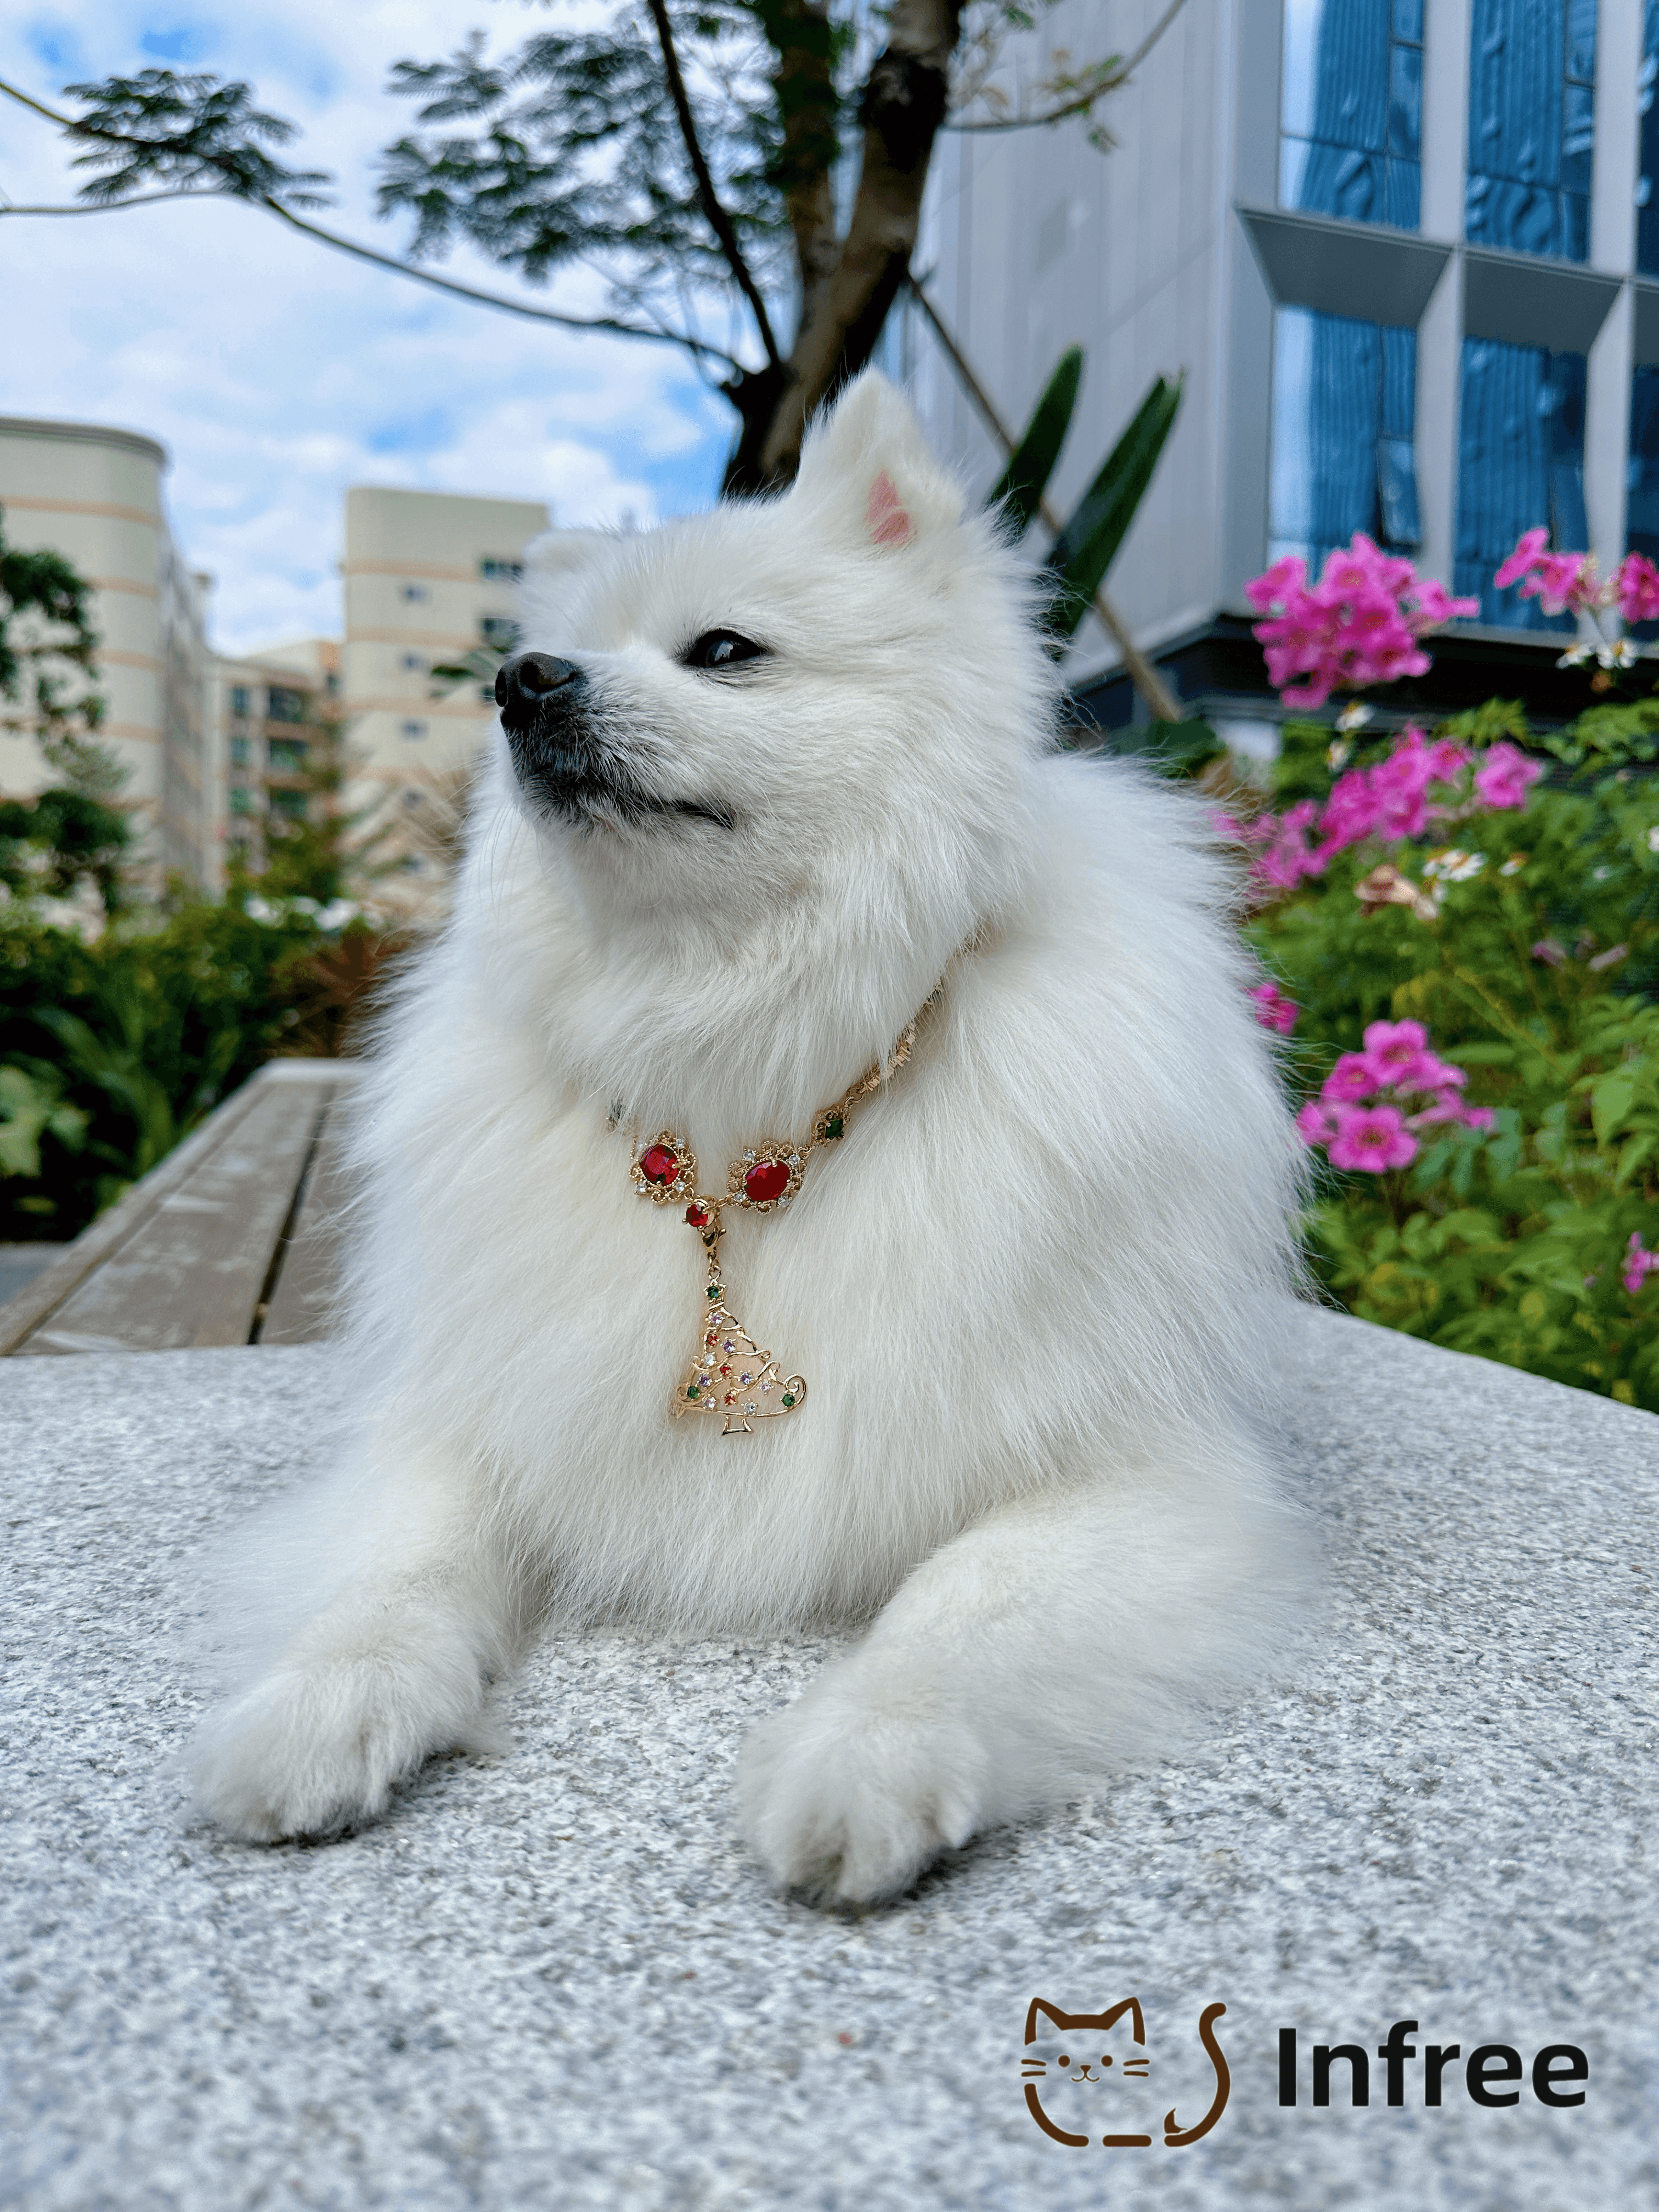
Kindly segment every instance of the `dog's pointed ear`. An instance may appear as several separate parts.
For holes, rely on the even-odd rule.
[[[893,554],[955,530],[963,514],[961,489],[933,456],[907,398],[876,370],[866,370],[849,386],[830,411],[817,419],[804,444],[795,495],[805,505],[829,514],[845,530],[876,550]]]

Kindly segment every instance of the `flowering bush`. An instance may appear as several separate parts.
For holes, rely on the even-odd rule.
[[[1289,723],[1266,805],[1235,782],[1218,825],[1238,842],[1248,872],[1251,937],[1267,978],[1252,994],[1259,1018],[1279,1033],[1301,1098],[1297,1125],[1319,1164],[1308,1228],[1309,1260],[1325,1289],[1359,1316],[1659,1411],[1659,783],[1640,769],[1659,750],[1659,702],[1598,705],[1540,749],[1517,707],[1495,702],[1437,727],[1368,738],[1365,710],[1349,708],[1338,726]],[[1543,540],[1516,549],[1553,595],[1609,587],[1536,561]],[[1631,608],[1646,609],[1648,581],[1626,562],[1613,584]],[[1401,601],[1434,604],[1419,586],[1396,580]]]
[[[1254,631],[1266,649],[1270,679],[1291,707],[1317,709],[1338,687],[1356,688],[1426,672],[1431,664],[1419,641],[1449,620],[1479,612],[1477,600],[1449,599],[1437,581],[1418,576],[1411,562],[1386,555],[1364,534],[1357,532],[1347,549],[1331,551],[1317,584],[1309,586],[1305,564],[1299,557],[1287,556],[1246,586],[1253,605],[1271,617]]]

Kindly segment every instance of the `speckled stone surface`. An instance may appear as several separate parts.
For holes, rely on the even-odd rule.
[[[810,1645],[660,1647],[604,1636],[542,1648],[513,1695],[514,1756],[432,1767],[381,1826],[328,1846],[252,1849],[185,1826],[173,1753],[197,1707],[173,1652],[191,1555],[228,1520],[317,1462],[333,1382],[327,1350],[200,1352],[0,1364],[0,1462],[8,1500],[3,1632],[5,2063],[0,2200],[40,2211],[256,2208],[933,2208],[1464,2207],[1572,2212],[1659,2204],[1659,1889],[1651,1851],[1659,1696],[1654,1663],[1659,1420],[1340,1320],[1310,1314],[1293,1395],[1297,1485],[1323,1525],[1332,1598],[1286,1688],[1264,1691],[1176,1759],[958,1855],[900,1905],[857,1918],[828,1917],[772,1894],[733,1837],[728,1787],[742,1728],[806,1680],[822,1653]],[[1018,2059],[1028,2001],[1097,2011],[1133,1993],[1145,2004],[1158,2106],[1197,2114],[1210,2092],[1193,2033],[1200,2008],[1219,1999],[1233,2095],[1215,2131],[1190,2148],[1068,2149],[1041,2136],[1024,2108]],[[1308,2050],[1314,2042],[1376,2044],[1401,2016],[1428,2042],[1582,2045],[1592,2068],[1583,2108],[1480,2110],[1450,2069],[1443,2109],[1422,2108],[1420,2062],[1407,2068],[1407,2105],[1363,2109],[1310,2107]],[[1302,2103],[1276,2104],[1276,2032],[1301,2031]]]

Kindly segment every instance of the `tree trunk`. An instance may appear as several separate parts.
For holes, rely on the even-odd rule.
[[[961,0],[896,0],[889,25],[889,44],[872,65],[863,97],[864,141],[859,186],[846,237],[831,263],[821,222],[830,184],[825,175],[823,201],[790,203],[802,264],[802,313],[782,377],[770,371],[746,375],[726,389],[743,421],[722,487],[727,494],[758,491],[793,479],[806,423],[813,411],[867,363],[891,304],[908,272],[932,150],[946,108],[948,65],[958,37]]]

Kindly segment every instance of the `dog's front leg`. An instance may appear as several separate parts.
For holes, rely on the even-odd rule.
[[[486,1711],[490,1686],[511,1658],[525,1607],[524,1576],[459,1479],[430,1451],[411,1447],[392,1481],[368,1476],[356,1486],[365,1503],[341,1510],[338,1492],[351,1494],[349,1476],[332,1492],[319,1492],[313,1524],[302,1534],[301,1588],[331,1581],[331,1548],[341,1544],[358,1560],[342,1585],[290,1635],[277,1660],[245,1691],[209,1717],[191,1751],[198,1806],[233,1833],[258,1841],[331,1833],[382,1814],[394,1786],[437,1752],[503,1750],[506,1740]],[[250,1582],[294,1571],[276,1541],[244,1557],[238,1571]]]
[[[995,1822],[1087,1788],[1127,1753],[1167,1743],[1182,1704],[1248,1668],[1264,1647],[1284,1585],[1285,1534],[1247,1447],[1181,1452],[1172,1468],[1141,1468],[1006,1508],[951,1540],[910,1574],[860,1644],[827,1670],[795,1704],[759,1725],[745,1745],[738,1775],[746,1838],[778,1881],[843,1901],[871,1900],[905,1889],[937,1853]]]

